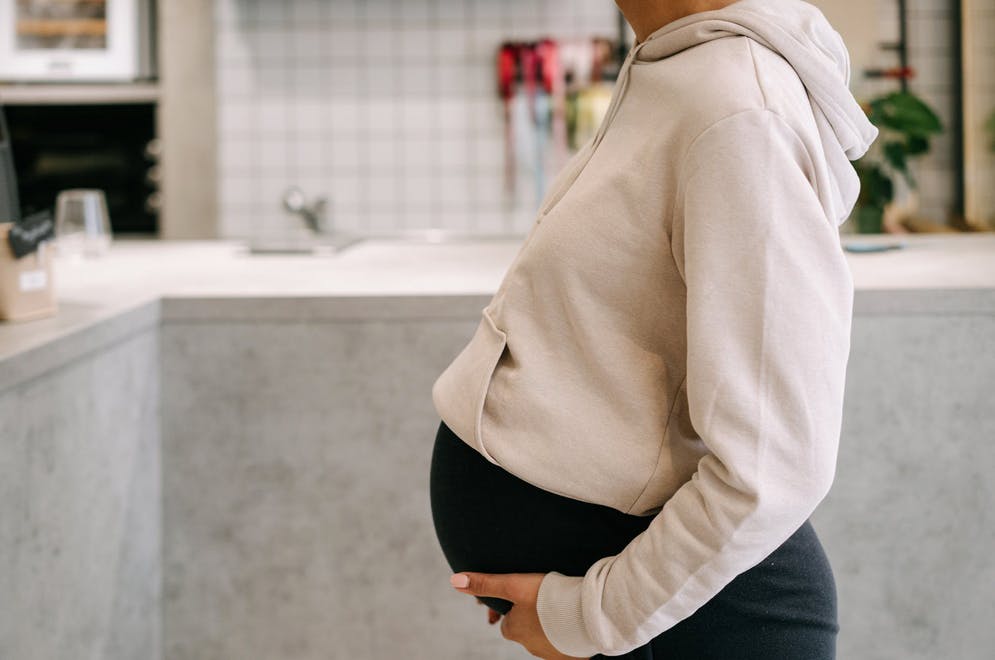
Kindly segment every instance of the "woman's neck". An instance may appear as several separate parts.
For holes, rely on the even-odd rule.
[[[643,41],[647,36],[661,27],[675,20],[694,13],[722,8],[739,0],[616,0],[617,5],[635,33],[637,43]]]

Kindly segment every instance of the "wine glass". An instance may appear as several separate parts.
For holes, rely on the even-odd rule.
[[[104,254],[109,248],[111,240],[111,233],[105,193],[98,189],[71,189],[60,192],[56,201],[56,227],[55,231],[56,247],[59,254],[75,258],[83,256],[98,256]]]

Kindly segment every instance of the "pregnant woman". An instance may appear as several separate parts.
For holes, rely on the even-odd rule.
[[[504,637],[547,659],[615,656],[677,660],[827,660],[834,657],[838,627],[834,575],[809,518],[835,479],[854,289],[837,231],[855,203],[860,184],[850,161],[862,156],[878,134],[848,89],[851,68],[845,44],[817,8],[800,0],[616,0],[637,37],[620,70],[610,105],[598,131],[557,174],[540,206],[534,224],[469,341],[433,384],[432,399],[441,418],[431,459],[431,505],[436,531],[457,591],[486,604]]]

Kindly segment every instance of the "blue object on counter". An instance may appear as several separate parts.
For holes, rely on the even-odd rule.
[[[845,243],[843,249],[850,252],[860,253],[875,252],[880,252],[895,249],[900,249],[906,246],[906,242],[900,242],[896,243],[884,243],[880,244],[870,243]]]

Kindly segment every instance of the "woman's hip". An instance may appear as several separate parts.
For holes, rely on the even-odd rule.
[[[761,562],[736,577],[711,599],[691,615],[655,638],[639,652],[626,658],[665,658],[672,660],[825,660],[834,660],[838,630],[836,583],[830,564],[811,522],[807,519],[800,528]]]

